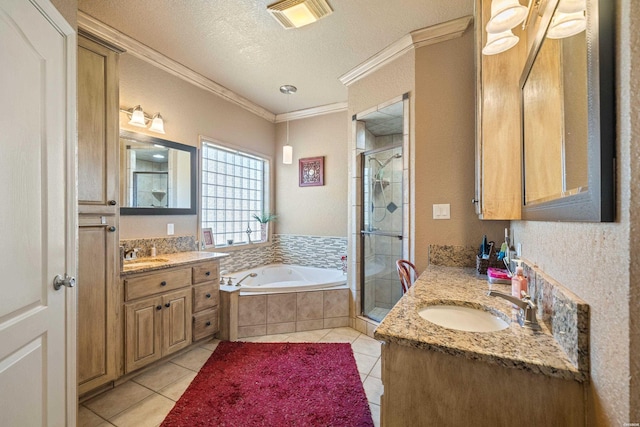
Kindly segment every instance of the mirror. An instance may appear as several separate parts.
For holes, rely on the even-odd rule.
[[[553,34],[554,23],[562,16],[565,0],[550,0],[543,14],[540,33],[534,42],[521,79],[522,98],[523,190],[523,219],[534,220],[605,222],[614,220],[614,146],[615,130],[613,34],[613,9],[609,1],[587,0],[586,29],[561,38]]]
[[[121,215],[161,215],[196,214],[196,173],[197,169],[196,148],[150,136],[126,131],[120,131],[120,194],[122,202]]]

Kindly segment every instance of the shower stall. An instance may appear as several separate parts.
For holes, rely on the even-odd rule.
[[[361,230],[362,248],[361,258],[362,262],[362,310],[364,315],[376,321],[380,322],[402,295],[402,291],[396,271],[395,262],[402,257],[403,215],[403,183],[402,134],[374,138],[378,147],[362,153],[362,214],[363,222]]]

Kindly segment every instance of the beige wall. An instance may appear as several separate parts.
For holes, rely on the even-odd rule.
[[[77,29],[77,0],[51,0],[51,2],[61,14],[65,19],[72,27]]]
[[[468,28],[462,37],[416,49],[415,130],[415,180],[416,262],[419,270],[426,267],[427,250],[430,244],[451,245],[480,245],[483,235],[499,244],[504,238],[504,229],[509,223],[505,221],[481,221],[475,213],[475,207],[471,202],[475,194],[475,101],[474,38],[472,28]],[[432,204],[450,204],[451,220],[434,220],[432,214]]]
[[[289,141],[293,148],[293,165],[282,165],[282,147],[286,142],[286,122],[278,123],[276,127],[276,137],[277,153],[274,157],[276,177],[276,211],[278,218],[275,227],[277,233],[306,235],[347,237],[347,185],[348,181],[347,170],[347,146],[348,140],[347,111],[303,119],[289,121]],[[299,158],[324,156],[324,186],[299,187],[299,169],[298,164]]]
[[[140,104],[149,115],[160,112],[165,120],[165,135],[158,135],[140,128],[129,126],[127,115],[120,113],[120,128],[143,133],[192,146],[198,146],[200,135],[250,150],[275,159],[275,125],[211,93],[193,85],[143,61],[125,53],[120,58],[120,106],[127,109]],[[197,235],[197,217],[193,215],[179,216],[120,216],[120,239],[155,237],[165,236],[168,222],[175,224],[175,235]]]
[[[517,241],[522,242],[523,257],[535,263],[547,273],[585,300],[591,307],[591,389],[592,411],[589,425],[606,426],[617,426],[632,422],[640,422],[640,284],[640,269],[638,229],[640,225],[640,125],[640,34],[637,29],[640,24],[640,2],[633,0],[617,0],[617,159],[617,218],[615,223],[605,224],[558,223],[519,221],[511,223]]]

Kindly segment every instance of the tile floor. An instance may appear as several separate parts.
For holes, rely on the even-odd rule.
[[[134,426],[139,427],[152,427],[160,424],[215,349],[219,341],[213,340],[201,344],[193,349],[133,378],[115,388],[84,402],[79,408],[78,427]],[[382,391],[380,354],[382,345],[377,341],[353,329],[346,327],[242,339],[243,341],[260,342],[350,342],[353,350],[357,365],[369,403],[375,425],[379,427],[380,409],[380,398]]]

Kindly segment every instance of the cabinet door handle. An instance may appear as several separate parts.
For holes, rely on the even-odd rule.
[[[159,304],[156,308],[156,310],[161,310],[162,308],[161,304],[160,306]]]
[[[108,203],[108,205],[113,206],[115,206],[117,204],[116,200],[109,200]]]
[[[211,325],[211,321],[207,321],[205,325],[207,326],[207,327]]]
[[[165,307],[169,308],[170,307],[170,303],[165,303]]]
[[[116,227],[114,226],[110,226],[106,229],[110,232],[114,232],[116,231]]]
[[[162,286],[166,286],[167,284],[167,282],[165,281],[163,281],[159,284]]]
[[[211,272],[209,271],[208,270],[205,274],[206,276],[210,276]]]
[[[211,294],[209,293],[208,292],[205,296],[207,297],[205,298],[211,298]]]

